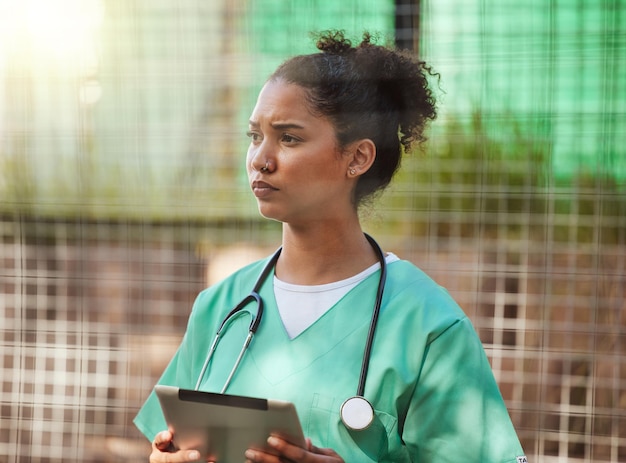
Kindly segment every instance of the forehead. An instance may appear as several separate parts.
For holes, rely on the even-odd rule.
[[[251,116],[251,121],[260,122],[265,119],[269,120],[298,119],[304,120],[319,119],[319,117],[314,116],[309,109],[306,90],[301,86],[280,80],[273,80],[267,82],[260,92],[255,106]]]

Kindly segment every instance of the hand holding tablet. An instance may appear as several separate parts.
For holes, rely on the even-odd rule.
[[[305,441],[294,405],[289,402],[267,399],[262,399],[204,392],[182,389],[176,387],[157,385],[155,391],[159,399],[169,429],[174,434],[177,448],[199,450],[202,462],[209,455],[221,463],[242,462],[244,453],[249,447],[271,453],[271,449],[267,444],[267,438],[271,435],[276,435],[298,446],[305,447]]]

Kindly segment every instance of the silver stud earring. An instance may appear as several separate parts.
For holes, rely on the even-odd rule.
[[[350,168],[349,173],[351,174],[349,175],[354,175],[356,174],[356,170],[354,168]]]

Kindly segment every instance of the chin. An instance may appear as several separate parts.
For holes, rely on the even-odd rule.
[[[258,210],[261,216],[266,219],[275,221],[280,222],[284,222],[281,215],[277,214],[275,210],[272,210],[272,208],[259,204]]]

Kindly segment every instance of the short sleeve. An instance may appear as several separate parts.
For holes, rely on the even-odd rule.
[[[465,317],[457,321],[428,344],[417,385],[411,400],[402,431],[402,437],[414,461],[445,462],[454,463],[465,462],[500,463],[516,462],[523,452],[481,343],[469,320]]]
[[[158,399],[153,389],[133,421],[135,425],[146,437],[149,441],[153,441],[157,433],[167,429],[167,425],[163,416]],[[178,351],[173,358],[159,381],[159,384],[173,384],[172,372],[176,372],[176,366],[178,359]]]
[[[195,386],[191,382],[191,373],[192,369],[190,363],[192,358],[193,330],[188,329],[193,323],[193,318],[194,310],[190,318],[187,330],[179,347],[167,366],[157,384],[170,385],[185,388],[192,388]],[[150,394],[134,419],[135,426],[145,435],[148,440],[152,441],[157,433],[167,429],[167,425],[164,417],[162,413],[159,401],[153,389]]]

